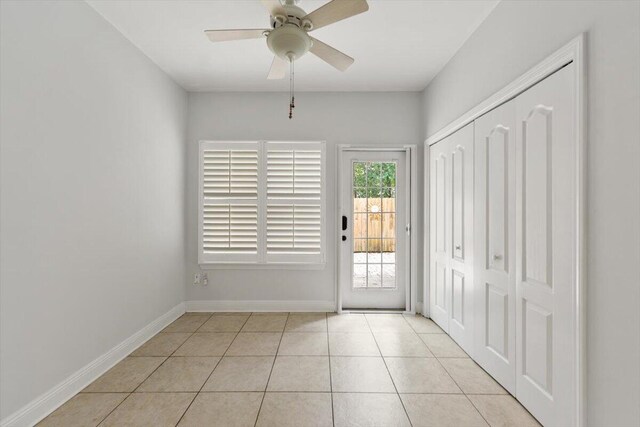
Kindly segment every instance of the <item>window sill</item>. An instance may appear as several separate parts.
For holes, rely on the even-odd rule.
[[[326,263],[247,263],[240,262],[236,263],[203,263],[199,264],[200,270],[322,270],[326,268]]]

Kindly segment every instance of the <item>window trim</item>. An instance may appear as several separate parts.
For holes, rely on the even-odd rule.
[[[326,266],[327,238],[326,220],[327,206],[326,194],[327,190],[326,179],[326,141],[292,141],[270,140],[243,141],[213,140],[199,140],[198,147],[198,264],[202,267],[212,269],[269,269],[273,268],[290,269],[322,269]],[[320,207],[321,211],[320,226],[320,255],[296,254],[297,261],[282,261],[291,255],[290,253],[276,254],[268,254],[266,242],[266,214],[268,198],[267,191],[267,146],[271,143],[290,149],[298,149],[305,144],[319,146],[321,154],[321,184]],[[258,237],[256,253],[248,253],[232,254],[228,253],[212,254],[205,254],[203,250],[203,230],[205,199],[203,195],[204,186],[203,153],[205,149],[251,149],[257,146],[258,155],[258,196],[255,200],[258,211]],[[254,199],[247,199],[242,202],[250,202]]]

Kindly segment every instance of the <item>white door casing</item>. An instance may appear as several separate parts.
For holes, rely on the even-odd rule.
[[[410,258],[409,235],[410,211],[408,204],[409,196],[407,151],[403,149],[375,150],[355,149],[353,150],[342,150],[339,162],[341,169],[341,181],[338,189],[340,202],[340,216],[347,216],[347,229],[341,231],[339,243],[339,270],[338,275],[341,309],[372,309],[409,310],[410,304]],[[356,288],[353,283],[354,261],[354,201],[353,172],[354,164],[360,162],[391,162],[396,164],[395,213],[395,280],[396,286],[392,288]]]
[[[431,226],[431,262],[430,271],[432,282],[436,285],[431,287],[431,317],[464,349],[470,354],[473,350],[473,288],[473,168],[474,124],[471,123],[438,143],[430,147],[431,171]]]
[[[475,219],[474,223],[475,237],[475,312],[474,317],[476,333],[475,356],[478,363],[510,392],[515,395],[516,334],[515,322],[515,212],[515,101],[509,101],[475,121]]]
[[[516,396],[544,425],[570,426],[576,423],[574,410],[576,395],[574,335],[576,314],[574,309],[575,283],[576,201],[576,133],[574,64],[572,63],[531,88],[515,99],[517,123],[516,142],[516,325],[517,329]]]

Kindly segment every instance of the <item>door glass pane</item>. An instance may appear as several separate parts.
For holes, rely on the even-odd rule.
[[[382,287],[381,272],[381,264],[367,264],[367,288],[378,288]]]
[[[395,263],[393,264],[382,264],[382,275],[383,287],[395,287]]]
[[[353,237],[354,241],[353,254],[353,288],[364,289],[396,288],[396,258],[395,254],[396,246],[396,182],[397,166],[395,162],[353,162]]]

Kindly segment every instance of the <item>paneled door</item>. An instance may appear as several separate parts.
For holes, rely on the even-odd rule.
[[[515,297],[515,218],[515,101],[510,101],[475,120],[475,186],[474,217],[475,243],[474,247],[475,261],[474,275],[475,281],[475,310],[474,314],[476,334],[475,349],[475,360],[504,387],[514,395],[516,390],[515,371],[516,362]]]
[[[451,243],[449,239],[451,232],[451,206],[449,202],[451,198],[451,156],[449,148],[453,135],[430,147],[430,221],[430,316],[445,332],[449,333],[449,326],[451,289],[449,282],[449,262],[452,255]]]
[[[430,246],[431,250],[430,283],[431,318],[437,323],[468,352],[472,353],[473,329],[473,204],[474,123],[471,123],[450,136],[430,147],[430,187]]]
[[[576,423],[575,415],[572,411],[576,403],[575,334],[575,298],[576,208],[576,134],[574,64],[570,64],[515,98],[517,120],[516,145],[516,255],[515,263],[517,292],[516,297],[517,356],[516,397],[545,425],[570,426]]]
[[[409,268],[408,231],[409,219],[406,151],[356,150],[341,152],[340,206],[341,214],[339,279],[342,305],[342,309],[386,309],[399,310],[409,308],[408,299]]]

